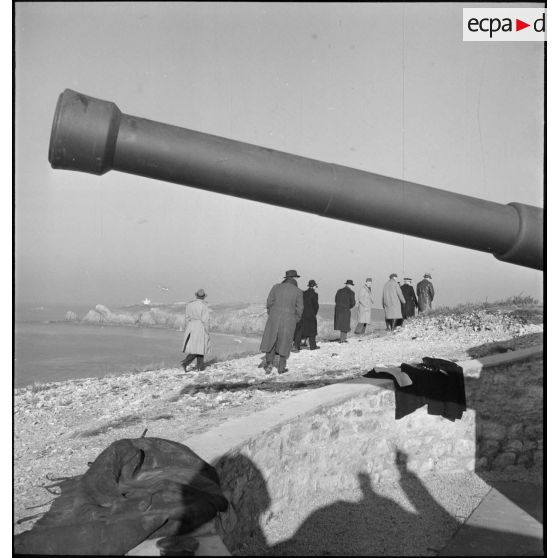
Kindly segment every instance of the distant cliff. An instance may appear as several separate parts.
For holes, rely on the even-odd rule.
[[[182,330],[185,326],[185,303],[176,303],[172,304],[134,305],[112,310],[101,304],[90,310],[82,319],[72,319],[78,323],[125,326],[161,327]],[[210,305],[210,325],[211,331],[224,333],[248,335],[262,335],[267,317],[266,307],[262,304],[246,303],[237,304],[222,304]],[[322,304],[317,318],[318,324],[318,337],[325,338],[336,335],[333,330],[333,304]],[[379,322],[383,320],[383,312],[375,309],[373,317]],[[356,317],[353,316],[353,326],[356,325]]]

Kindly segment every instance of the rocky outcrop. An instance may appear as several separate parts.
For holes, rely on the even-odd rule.
[[[98,303],[94,309],[90,310],[82,320],[83,323],[89,323],[111,325],[133,325],[136,323],[136,319],[133,314],[120,312],[116,313],[113,312],[107,307]]]

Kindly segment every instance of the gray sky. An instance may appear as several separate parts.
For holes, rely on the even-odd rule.
[[[542,299],[542,272],[496,261],[491,255],[116,172],[100,176],[51,169],[47,159],[51,123],[58,95],[66,88],[116,103],[125,113],[502,203],[513,201],[543,206],[543,42],[462,42],[462,8],[475,4],[272,4],[16,3],[16,163],[15,222],[16,292],[18,302],[36,303],[129,304],[146,297],[163,302],[189,300],[199,286],[209,291],[208,301],[264,301],[271,285],[282,278],[286,269],[297,268],[302,288],[311,277],[319,283],[320,301],[329,302],[348,277],[358,284],[372,275],[376,303],[390,272],[413,276],[416,283],[427,270],[432,273],[439,305],[503,298],[521,293]]]

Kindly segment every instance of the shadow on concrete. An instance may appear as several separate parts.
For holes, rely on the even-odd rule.
[[[508,499],[523,510],[538,522],[542,524],[544,520],[543,496],[540,485],[516,481],[491,481],[490,484]]]
[[[252,390],[257,390],[273,392],[290,391],[300,389],[317,389],[325,386],[342,382],[353,379],[349,377],[338,378],[333,377],[305,380],[285,380],[273,379],[254,382],[213,382],[209,384],[190,384],[184,387],[179,393],[179,395],[193,395],[200,392],[207,393],[213,393],[227,391]],[[360,371],[354,376],[358,379],[361,375]],[[338,373],[338,371],[333,371],[333,373]],[[323,375],[327,375],[326,371]]]
[[[455,555],[447,545],[463,524],[452,516],[435,500],[415,473],[407,469],[407,453],[397,450],[395,462],[399,473],[399,485],[409,504],[404,507],[392,499],[375,492],[369,475],[364,472],[357,475],[362,497],[357,501],[337,500],[313,511],[303,520],[291,537],[275,544],[269,544],[261,525],[266,523],[266,530],[273,532],[291,519],[296,512],[287,508],[277,517],[270,516],[268,511],[272,503],[264,476],[246,456],[225,457],[231,461],[217,464],[218,471],[224,465],[229,475],[238,474],[246,484],[239,500],[230,507],[237,512],[231,520],[230,511],[222,517],[223,539],[234,555],[290,556],[365,555],[371,556],[426,555]],[[505,532],[506,544],[498,546],[503,536],[502,532],[474,527],[467,536],[480,541],[489,541],[495,551],[492,555],[519,555],[509,550],[515,548],[528,552],[521,555],[533,555],[527,550],[541,547],[540,540]],[[488,555],[484,547],[478,555]],[[230,479],[221,486],[230,486]],[[448,547],[448,554],[442,553]]]
[[[544,340],[544,333],[533,333],[502,341],[485,343],[468,349],[467,353],[472,359],[476,359],[495,354],[513,351],[519,339],[521,344],[530,345],[542,344]]]

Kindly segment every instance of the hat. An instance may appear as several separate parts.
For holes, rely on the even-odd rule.
[[[296,270],[287,270],[285,273],[285,278],[294,277],[298,278],[301,277],[297,274]]]
[[[406,277],[405,276],[404,281],[412,281],[412,279],[408,277]]]
[[[395,273],[393,273],[389,275],[389,277],[390,279],[398,277],[399,276]]]
[[[350,279],[348,279],[345,283],[346,285],[350,285],[354,286],[354,282]]]
[[[426,273],[425,275],[424,273],[424,278],[432,279],[430,278],[432,278],[430,273]]]
[[[311,279],[308,283],[308,287],[315,287],[313,286],[317,287],[318,286],[316,282],[314,281],[316,280]]]
[[[372,282],[372,278],[368,277],[369,278],[366,278],[365,282]]]
[[[205,289],[198,289],[200,290],[196,291],[195,296],[200,299],[202,299],[206,297],[207,296],[204,290]]]

